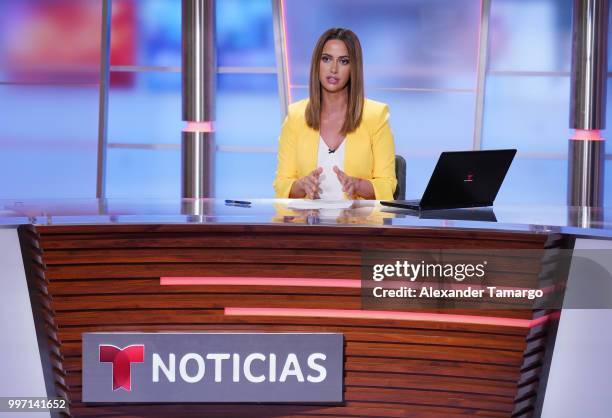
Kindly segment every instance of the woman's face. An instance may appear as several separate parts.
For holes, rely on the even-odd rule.
[[[327,92],[336,92],[342,90],[347,86],[350,76],[350,63],[348,51],[344,42],[340,40],[328,40],[324,45],[319,67],[319,79],[322,86]]]

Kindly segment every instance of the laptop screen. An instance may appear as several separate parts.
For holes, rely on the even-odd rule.
[[[438,161],[420,203],[421,209],[434,208],[447,208],[491,206],[499,190],[516,152],[515,148],[505,150],[494,150],[443,152]]]

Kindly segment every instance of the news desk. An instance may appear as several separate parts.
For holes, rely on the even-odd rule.
[[[420,218],[413,213],[381,208],[374,202],[363,201],[346,210],[291,210],[285,200],[254,200],[250,207],[228,206],[220,199],[173,201],[133,201],[111,200],[2,202],[1,224],[17,224],[48,394],[69,398],[71,416],[172,416],[241,417],[347,416],[356,417],[428,417],[453,416],[522,417],[537,416],[541,409],[559,315],[553,310],[485,310],[373,311],[361,308],[361,254],[367,249],[517,249],[572,248],[575,236],[612,237],[605,211],[582,208],[548,207],[513,207],[440,213]],[[84,332],[159,332],[163,331],[268,332],[335,332],[344,334],[344,402],[331,405],[293,404],[86,404],[81,401],[81,336]],[[541,270],[538,262],[523,271],[525,277],[537,278]]]

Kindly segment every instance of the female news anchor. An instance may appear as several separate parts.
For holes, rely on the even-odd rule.
[[[387,105],[364,98],[362,53],[360,43],[356,35],[348,29],[332,28],[321,35],[313,52],[310,71],[309,98],[290,105],[287,116],[283,124],[279,141],[278,162],[274,188],[278,198],[368,199],[391,200],[396,186],[394,141],[388,122],[389,113]]]

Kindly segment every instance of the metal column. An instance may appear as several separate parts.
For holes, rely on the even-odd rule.
[[[482,134],[484,110],[484,103],[486,78],[488,55],[488,38],[491,4],[491,0],[482,0],[481,4],[480,29],[480,36],[478,42],[477,80],[476,93],[476,101],[474,125],[473,136],[473,149],[478,150],[482,149]]]
[[[281,122],[286,118],[291,95],[289,84],[288,63],[288,59],[286,47],[286,37],[284,0],[272,0],[274,35],[275,51],[277,66],[277,78],[279,95],[279,99],[281,110]]]
[[[101,40],[100,72],[99,105],[98,134],[97,159],[97,169],[96,198],[101,199],[106,198],[106,167],[107,145],[108,121],[108,95],[110,80],[110,54],[112,4],[111,0],[102,0]]]
[[[182,0],[182,119],[188,123],[182,134],[182,198],[199,198],[213,196],[213,170],[214,136],[213,131],[216,64],[215,23],[215,0]]]
[[[569,142],[568,157],[568,206],[603,206],[605,149],[605,143],[599,132],[605,128],[607,79],[607,45],[609,0],[574,0],[573,7],[572,61],[571,84],[570,126],[575,132]]]

